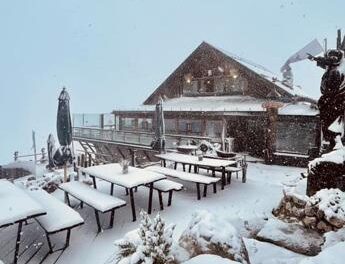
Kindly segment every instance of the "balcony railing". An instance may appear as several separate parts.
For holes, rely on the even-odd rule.
[[[154,138],[154,133],[137,131],[126,131],[108,130],[96,128],[73,127],[73,137],[75,138],[90,139],[113,142],[141,145],[149,147]],[[211,141],[211,137],[195,136],[191,135],[187,135],[165,134],[166,142],[166,148],[176,148],[177,143],[182,144],[187,144],[187,142],[193,140],[198,142],[202,140]]]

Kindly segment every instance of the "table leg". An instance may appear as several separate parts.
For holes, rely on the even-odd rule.
[[[185,164],[183,162],[182,166],[183,164],[183,170],[185,173]]]
[[[171,206],[172,200],[173,191],[171,189],[169,192],[168,202],[168,206]]]
[[[162,193],[162,192],[158,190],[158,194],[160,206],[160,210],[164,210],[163,200]]]
[[[18,260],[19,255],[18,257],[20,243],[22,230],[22,226],[23,222],[22,221],[18,223],[18,228],[17,235],[16,244],[14,258],[14,264],[16,264]]]
[[[95,177],[90,175],[90,177],[92,177],[94,188],[97,189],[96,181]]]
[[[71,229],[69,229],[67,230],[66,239],[65,248],[69,247],[70,239]]]
[[[213,183],[213,192],[216,193],[217,193],[217,187],[216,183]]]
[[[163,167],[166,167],[166,160],[163,160]]]
[[[129,191],[131,206],[132,212],[133,222],[137,221],[136,220],[136,216],[135,205],[133,192],[133,188],[130,188]]]
[[[222,178],[221,189],[224,190],[225,183],[226,177],[225,167],[222,167]]]
[[[207,195],[207,184],[204,184],[204,188],[203,197],[206,197]]]
[[[196,183],[197,191],[197,199],[200,200],[201,199],[200,188],[200,183]]]
[[[101,232],[102,230],[99,217],[99,214],[97,210],[95,210],[95,215],[98,228],[98,232]]]
[[[152,210],[152,204],[153,188],[153,183],[150,183],[149,186],[149,197],[148,210],[148,214],[151,214]]]
[[[111,213],[110,222],[110,228],[113,228],[114,220],[115,209],[112,209]]]
[[[174,164],[174,168],[176,171],[177,167],[177,162],[175,162]]]
[[[110,195],[113,196],[114,188],[114,183],[111,183]]]
[[[198,172],[198,168],[197,165],[194,165],[194,173],[197,173]]]

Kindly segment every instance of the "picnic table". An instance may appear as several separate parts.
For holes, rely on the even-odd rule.
[[[170,161],[175,162],[175,170],[178,162],[179,163],[183,165],[183,168],[185,172],[185,165],[189,165],[191,171],[191,166],[194,166],[194,172],[197,173],[199,168],[206,168],[210,169],[213,173],[213,176],[215,176],[215,172],[217,169],[221,171],[222,175],[222,189],[224,189],[225,182],[226,176],[225,168],[232,165],[236,164],[236,161],[219,159],[204,158],[201,160],[199,160],[199,157],[195,156],[177,153],[167,153],[163,154],[158,154],[155,156],[163,161],[163,166],[166,167],[166,161]]]
[[[136,221],[136,216],[134,196],[133,189],[134,189],[140,186],[147,185],[149,188],[149,192],[148,213],[151,214],[152,210],[152,204],[153,186],[154,182],[164,179],[167,177],[158,173],[145,170],[129,166],[127,174],[123,174],[121,165],[117,163],[111,163],[109,164],[101,165],[84,168],[80,168],[81,172],[82,172],[88,175],[92,178],[94,187],[97,189],[96,178],[109,182],[111,184],[110,193],[113,196],[114,185],[120,186],[126,188],[126,190],[129,190],[130,200],[132,212],[133,221]]]
[[[15,247],[14,258],[14,264],[17,263],[23,223],[29,219],[40,216],[45,215],[46,211],[34,200],[23,190],[16,186],[12,183],[6,180],[0,180],[0,228],[6,227],[18,223],[18,227]]]

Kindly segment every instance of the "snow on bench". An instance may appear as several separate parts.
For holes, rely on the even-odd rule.
[[[155,183],[154,184],[154,189],[158,190],[162,192],[177,191],[178,191],[182,190],[183,186],[182,184],[169,180],[165,179],[167,180],[162,180]]]
[[[167,179],[163,179],[165,180],[162,180],[155,182],[153,188],[158,191],[159,201],[160,205],[160,209],[163,210],[164,208],[163,201],[162,192],[166,193],[167,192],[169,193],[168,204],[168,206],[171,206],[172,201],[173,191],[181,191],[183,187],[183,185],[179,183]]]
[[[61,184],[59,188],[71,195],[77,199],[85,203],[103,213],[115,208],[121,207],[126,205],[125,201],[120,199],[101,192],[91,187],[86,184],[79,182],[75,181]]]
[[[96,220],[98,228],[98,232],[102,231],[101,227],[98,212],[105,213],[111,211],[110,228],[114,227],[113,226],[115,209],[117,209],[126,205],[126,202],[123,200],[109,195],[101,192],[91,187],[86,184],[79,182],[75,181],[73,182],[64,183],[59,186],[60,190],[61,189],[65,192],[65,196],[68,203],[70,205],[69,199],[68,195],[70,195],[81,201],[81,208],[84,203],[92,207],[95,211]]]
[[[80,214],[53,196],[42,190],[37,190],[35,191],[28,191],[29,195],[46,210],[47,214],[36,218],[39,223],[47,232],[52,233],[82,224],[84,223],[84,221]]]
[[[211,184],[213,184],[213,189],[215,194],[216,192],[216,184],[220,179],[218,178],[206,176],[198,174],[185,172],[167,168],[165,167],[151,166],[153,167],[148,167],[144,170],[148,170],[163,174],[170,177],[176,178],[180,180],[185,181],[196,183],[197,189],[198,200],[202,199],[201,198],[200,191],[200,184],[204,184],[204,197],[206,197],[207,191],[207,186]]]
[[[66,242],[64,248],[68,247],[69,243],[71,229],[80,225],[81,225],[85,222],[78,212],[75,211],[53,196],[42,190],[37,190],[35,191],[29,191],[28,194],[32,198],[38,203],[46,210],[47,214],[36,218],[37,221],[46,232],[47,241],[51,252],[53,251],[49,237],[50,234],[52,234],[67,230]]]
[[[221,179],[217,178],[211,177],[198,174],[179,171],[172,169],[164,167],[152,166],[153,167],[148,167],[144,169],[148,170],[163,174],[167,176],[180,179],[180,180],[203,184],[210,184],[218,182]]]

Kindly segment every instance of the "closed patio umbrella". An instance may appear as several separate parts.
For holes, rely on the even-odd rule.
[[[72,125],[70,113],[70,108],[69,103],[70,99],[69,95],[64,87],[61,93],[60,93],[58,106],[57,117],[57,133],[59,142],[61,146],[63,163],[64,163],[64,180],[66,183],[67,177],[67,162],[72,162],[72,154],[70,148],[72,141]]]
[[[156,145],[156,149],[159,150],[160,153],[165,152],[165,127],[164,118],[163,105],[163,101],[161,97],[156,105],[155,113],[156,117],[155,137]]]

